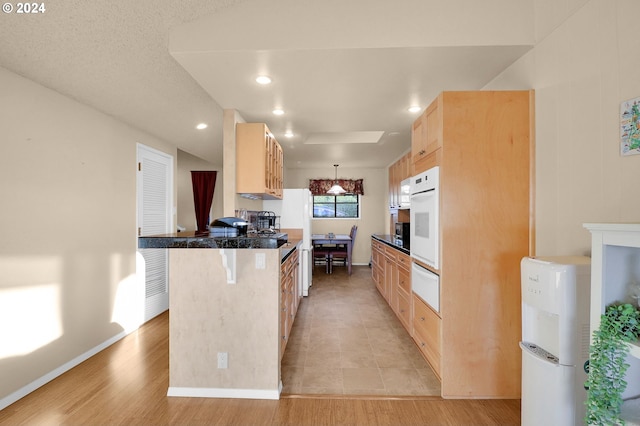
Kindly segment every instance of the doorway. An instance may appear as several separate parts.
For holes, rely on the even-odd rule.
[[[137,148],[137,224],[138,236],[164,234],[173,232],[173,163],[173,156],[138,143]],[[144,260],[145,266],[144,274],[145,278],[145,322],[167,310],[169,306],[168,249],[139,249]]]

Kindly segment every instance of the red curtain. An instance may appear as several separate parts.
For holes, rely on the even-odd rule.
[[[309,189],[313,195],[326,195],[327,191],[337,182],[344,190],[345,188],[347,194],[364,195],[363,183],[363,179],[358,179],[354,180],[348,179],[310,179],[309,184]]]
[[[212,204],[216,180],[217,172],[215,171],[191,171],[192,182],[196,220],[197,224],[197,232],[208,232],[208,226],[210,222],[209,214]]]

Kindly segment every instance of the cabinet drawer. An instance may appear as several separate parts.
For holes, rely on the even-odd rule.
[[[388,246],[384,246],[384,256],[388,259],[395,264],[397,261],[397,255],[399,252],[395,249]]]
[[[414,161],[414,174],[418,174],[426,171],[433,167],[441,165],[442,161],[442,149],[436,149],[435,151],[420,158],[416,161]]]
[[[382,264],[384,261],[384,257],[383,253],[379,250],[374,249],[372,252],[372,263],[376,265],[382,265]]]
[[[400,267],[398,269],[398,284],[399,288],[403,290],[407,295],[411,295],[412,291],[411,286],[411,275],[410,271]]]
[[[441,318],[417,296],[413,293],[413,338],[438,376],[440,376],[441,344]]]
[[[396,313],[403,324],[409,333],[411,334],[411,303],[409,295],[400,289],[397,293],[397,297],[398,309]]]
[[[410,256],[398,251],[396,251],[396,257],[397,263],[400,268],[404,268],[408,271],[410,270],[411,266],[411,260]]]
[[[381,243],[377,241],[372,239],[371,251],[372,263],[374,265],[380,265],[382,261],[383,254],[384,254],[382,245]]]

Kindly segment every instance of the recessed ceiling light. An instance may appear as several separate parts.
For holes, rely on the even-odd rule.
[[[272,111],[274,115],[283,115],[284,113],[285,112],[281,109],[275,109]]]
[[[259,84],[263,85],[270,84],[272,80],[271,79],[270,77],[263,75],[256,77],[256,82]]]
[[[200,123],[195,127],[199,130],[202,130],[207,128],[209,126],[205,123]]]
[[[408,108],[408,111],[414,113],[422,111],[420,106],[412,106]]]
[[[292,132],[290,131],[286,131],[284,135],[285,137],[290,138],[294,136]]]

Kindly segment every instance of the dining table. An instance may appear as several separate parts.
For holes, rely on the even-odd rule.
[[[312,234],[312,242],[313,246],[320,245],[346,245],[347,249],[347,271],[350,276],[352,272],[352,263],[351,259],[352,255],[352,238],[347,234],[337,234],[329,233],[327,234]]]

